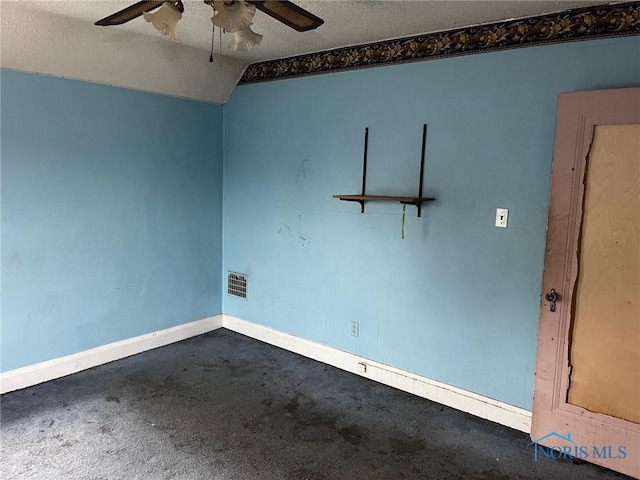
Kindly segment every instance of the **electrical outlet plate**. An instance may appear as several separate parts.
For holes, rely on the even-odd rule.
[[[352,321],[351,324],[351,336],[355,337],[359,337],[359,323],[355,321]]]
[[[508,209],[504,208],[497,208],[496,213],[495,227],[507,228],[508,213]]]

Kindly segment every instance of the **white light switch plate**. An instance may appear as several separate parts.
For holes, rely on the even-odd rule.
[[[497,208],[496,213],[495,227],[507,228],[508,213],[508,209],[504,208]]]

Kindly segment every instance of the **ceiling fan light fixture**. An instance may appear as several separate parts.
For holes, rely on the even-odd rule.
[[[212,20],[215,25],[230,33],[234,33],[245,29],[253,24],[253,18],[256,11],[256,6],[247,4],[244,0],[223,1],[225,0],[214,0],[213,5],[216,12]]]
[[[157,11],[152,13],[148,12],[144,12],[143,15],[146,21],[151,23],[158,31],[164,35],[168,35],[171,41],[178,42],[176,34],[176,26],[182,15],[181,11],[171,2],[164,2]]]
[[[300,32],[314,29],[323,24],[323,20],[288,0],[205,0],[204,3],[212,7],[214,11],[214,15],[211,19],[214,25],[213,32],[215,34],[215,26],[220,27],[221,33],[233,33],[234,37],[232,45],[232,49],[236,51],[247,51],[261,42],[263,36],[250,29],[257,9],[278,21]],[[142,16],[164,35],[168,35],[172,41],[177,42],[176,27],[184,11],[184,5],[182,0],[141,0],[94,23],[99,26],[110,26],[121,25]],[[214,35],[212,33],[212,52]],[[210,61],[214,58],[211,54]]]
[[[259,34],[255,32],[249,27],[245,28],[245,29],[234,32],[234,37],[233,42],[231,48],[235,51],[247,51],[257,45],[262,41],[263,35]]]

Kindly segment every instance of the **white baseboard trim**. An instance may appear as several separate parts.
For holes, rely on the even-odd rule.
[[[243,320],[223,313],[222,326],[227,329],[321,362],[401,390],[506,426],[528,433],[531,429],[531,412],[521,408],[443,383],[389,366],[324,345]]]
[[[6,393],[72,374],[80,371],[183,340],[218,329],[222,327],[223,316],[221,314],[215,316],[112,343],[71,355],[0,373],[0,394]]]
[[[527,410],[437,381],[321,344],[221,313],[215,316],[109,344],[74,354],[9,371],[0,373],[0,395],[68,375],[215,330],[222,327],[264,342],[378,382],[497,423],[528,433],[531,428],[531,412]]]

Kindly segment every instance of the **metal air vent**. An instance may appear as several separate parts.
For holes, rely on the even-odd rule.
[[[228,272],[228,295],[229,295],[244,299],[247,299],[247,275],[239,273],[233,272]]]

